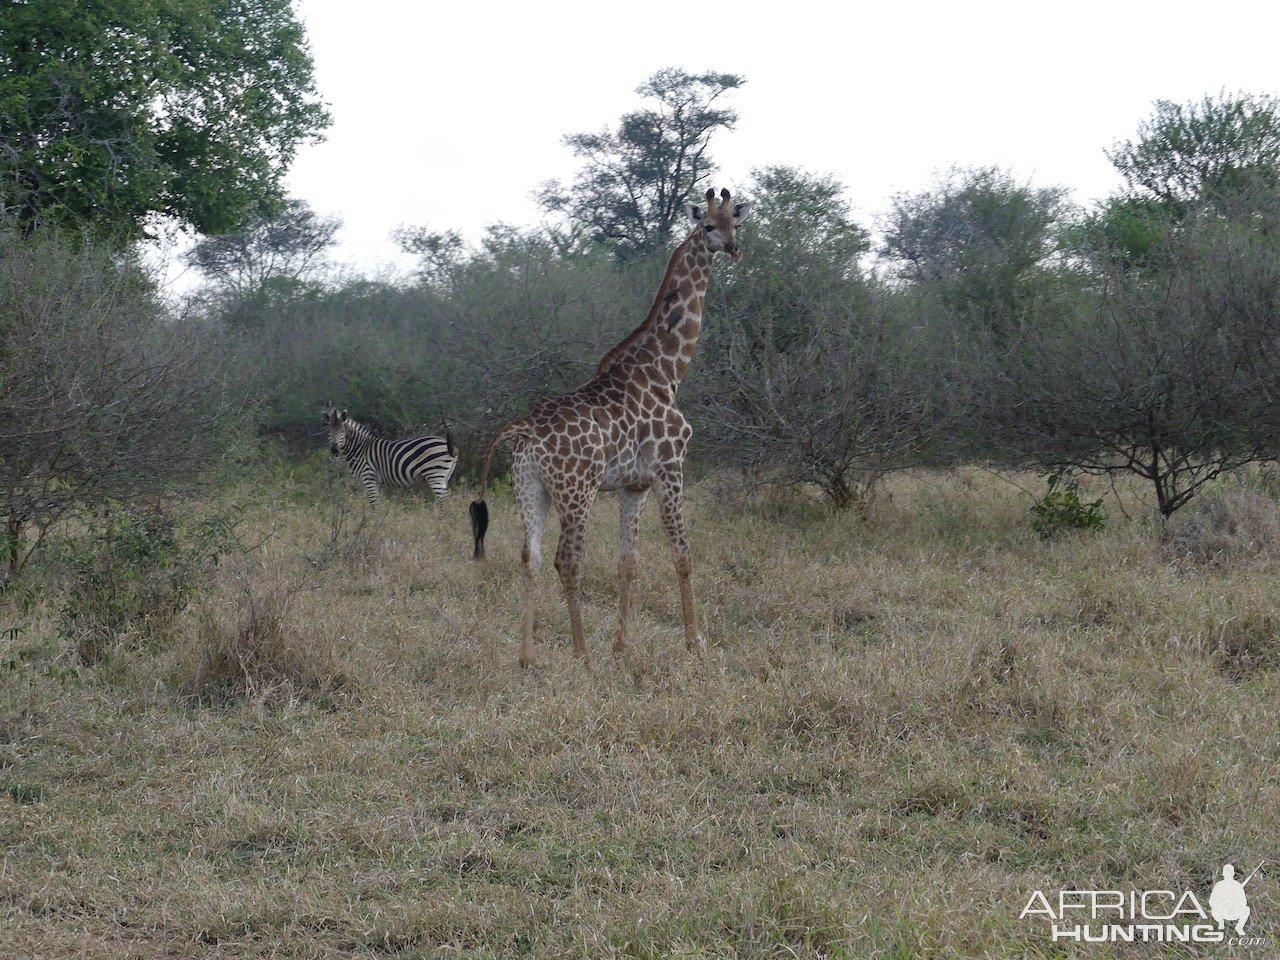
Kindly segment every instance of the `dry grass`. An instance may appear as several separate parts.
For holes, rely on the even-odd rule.
[[[1043,542],[1029,527],[1029,499],[990,475],[967,473],[892,479],[866,524],[793,496],[719,505],[708,482],[690,492],[698,593],[711,650],[703,661],[684,654],[673,574],[656,516],[645,517],[632,656],[614,661],[616,513],[608,496],[597,506],[585,572],[586,622],[597,665],[590,673],[570,656],[566,615],[548,562],[539,599],[538,669],[515,667],[520,608],[519,531],[511,502],[494,498],[488,562],[471,562],[465,493],[438,509],[402,497],[334,551],[326,504],[306,485],[246,518],[267,540],[248,566],[229,563],[176,627],[170,646],[125,651],[106,669],[78,665],[55,642],[56,583],[37,601],[0,597],[0,654],[1,957],[1060,957],[1040,924],[1017,917],[1033,888],[1184,886],[1206,895],[1220,864],[1273,859],[1280,825],[1280,671],[1278,561],[1266,552],[1229,567],[1170,562],[1152,526],[1118,521],[1107,532]],[[1249,886],[1253,934],[1280,938],[1280,887],[1264,869]],[[1117,956],[1192,956],[1150,945]]]

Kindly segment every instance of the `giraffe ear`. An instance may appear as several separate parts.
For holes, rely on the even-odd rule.
[[[751,202],[742,202],[734,205],[732,211],[735,221],[740,222],[746,218],[751,206]]]
[[[695,204],[687,205],[686,209],[692,222],[696,224],[701,222],[704,216],[703,212],[699,206]]]

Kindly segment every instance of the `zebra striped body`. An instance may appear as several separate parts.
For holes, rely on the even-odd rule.
[[[371,507],[377,505],[380,486],[413,487],[423,483],[428,485],[439,502],[446,498],[448,484],[457,466],[457,454],[450,435],[443,437],[424,436],[398,440],[389,440],[375,436],[369,427],[349,417],[345,411],[330,408],[324,415],[329,428],[331,454],[344,457],[352,477],[361,483]]]

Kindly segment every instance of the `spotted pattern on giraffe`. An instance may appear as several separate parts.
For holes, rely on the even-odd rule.
[[[656,490],[660,516],[672,548],[687,649],[700,652],[705,644],[699,631],[691,581],[693,561],[683,515],[683,462],[694,431],[675,403],[679,385],[694,357],[715,254],[724,253],[737,263],[743,257],[735,235],[749,204],[733,203],[726,189],[717,201],[714,191],[707,191],[705,208],[692,205],[689,212],[696,227],[673,253],[646,320],[602,357],[594,377],[574,391],[538,400],[530,413],[501,427],[490,442],[481,471],[481,495],[471,506],[476,558],[483,558],[488,512],[484,497],[493,454],[501,443],[512,441],[512,480],[525,537],[521,553],[525,588],[523,633],[519,661],[525,667],[533,664],[534,593],[546,516],[554,505],[562,528],[554,559],[568,608],[574,653],[591,662],[581,620],[580,568],[588,512],[600,491],[619,491],[621,538],[619,564],[619,626],[614,645],[615,654],[626,649],[631,585],[636,568],[638,524],[649,490]]]

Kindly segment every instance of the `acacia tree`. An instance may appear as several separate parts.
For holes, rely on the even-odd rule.
[[[783,352],[808,337],[815,312],[825,309],[824,301],[857,300],[864,288],[860,259],[870,248],[869,234],[851,215],[843,185],[832,177],[814,174],[787,165],[754,169],[744,195],[752,200],[752,213],[741,229],[742,243],[750,255],[712,288],[710,296],[720,304],[713,310],[725,323],[743,325],[751,342],[767,336]],[[714,349],[715,333],[712,329],[710,347]]]
[[[988,391],[999,433],[1020,440],[1039,462],[1100,473],[1132,472],[1151,482],[1159,515],[1166,518],[1186,503],[1204,483],[1247,462],[1276,457],[1280,415],[1280,335],[1275,323],[1280,306],[1280,120],[1274,100],[1240,96],[1180,106],[1159,101],[1153,117],[1141,125],[1139,140],[1118,146],[1110,155],[1129,187],[1087,221],[1077,240],[1078,261],[1085,265],[1094,305],[1069,319],[1064,315],[1022,329],[1020,339],[996,367],[1004,389]]]
[[[1105,273],[1094,308],[1069,321],[1028,323],[999,363],[1008,391],[992,391],[992,425],[1004,438],[1014,438],[1042,464],[1102,474],[1133,473],[1150,483],[1159,514],[1165,519],[1188,502],[1203,484],[1246,463],[1275,456],[1280,376],[1271,360],[1277,355],[1274,319],[1280,309],[1280,276],[1273,244],[1256,233],[1246,235],[1218,221],[1206,221],[1172,239],[1160,256],[1171,269],[1145,275],[1118,267]]]
[[[271,214],[282,199],[281,179],[299,144],[318,136],[329,120],[315,93],[311,55],[289,0],[69,0],[0,4],[0,206],[16,214],[28,232],[40,223],[62,225],[118,240],[140,237],[150,216],[167,215],[208,234],[235,230],[254,214]]]
[[[753,202],[752,218],[744,224],[743,243],[748,255],[713,289],[702,359],[689,383],[692,419],[713,426],[704,433],[714,456],[762,482],[817,485],[836,509],[867,506],[883,474],[903,466],[921,447],[929,430],[925,416],[930,404],[927,354],[898,315],[887,292],[875,288],[864,276],[859,261],[870,245],[867,232],[853,219],[840,182],[785,166],[755,170],[746,194]]]
[[[746,82],[738,75],[723,73],[690,74],[672,67],[653,73],[636,91],[646,100],[646,107],[623,115],[616,130],[568,135],[564,141],[584,163],[576,180],[568,187],[555,180],[545,185],[540,194],[541,206],[585,227],[591,239],[611,249],[621,260],[647,254],[664,247],[683,218],[685,201],[701,191],[716,168],[708,150],[715,131],[734,128],[738,113],[717,101]]]
[[[212,309],[234,328],[241,330],[261,326],[265,317],[278,314],[290,303],[313,291],[326,266],[325,253],[332,245],[341,222],[337,219],[317,216],[303,200],[285,200],[282,212],[271,218],[255,217],[243,230],[200,239],[187,254],[187,261],[197,267],[210,282],[211,290],[205,292]]]

